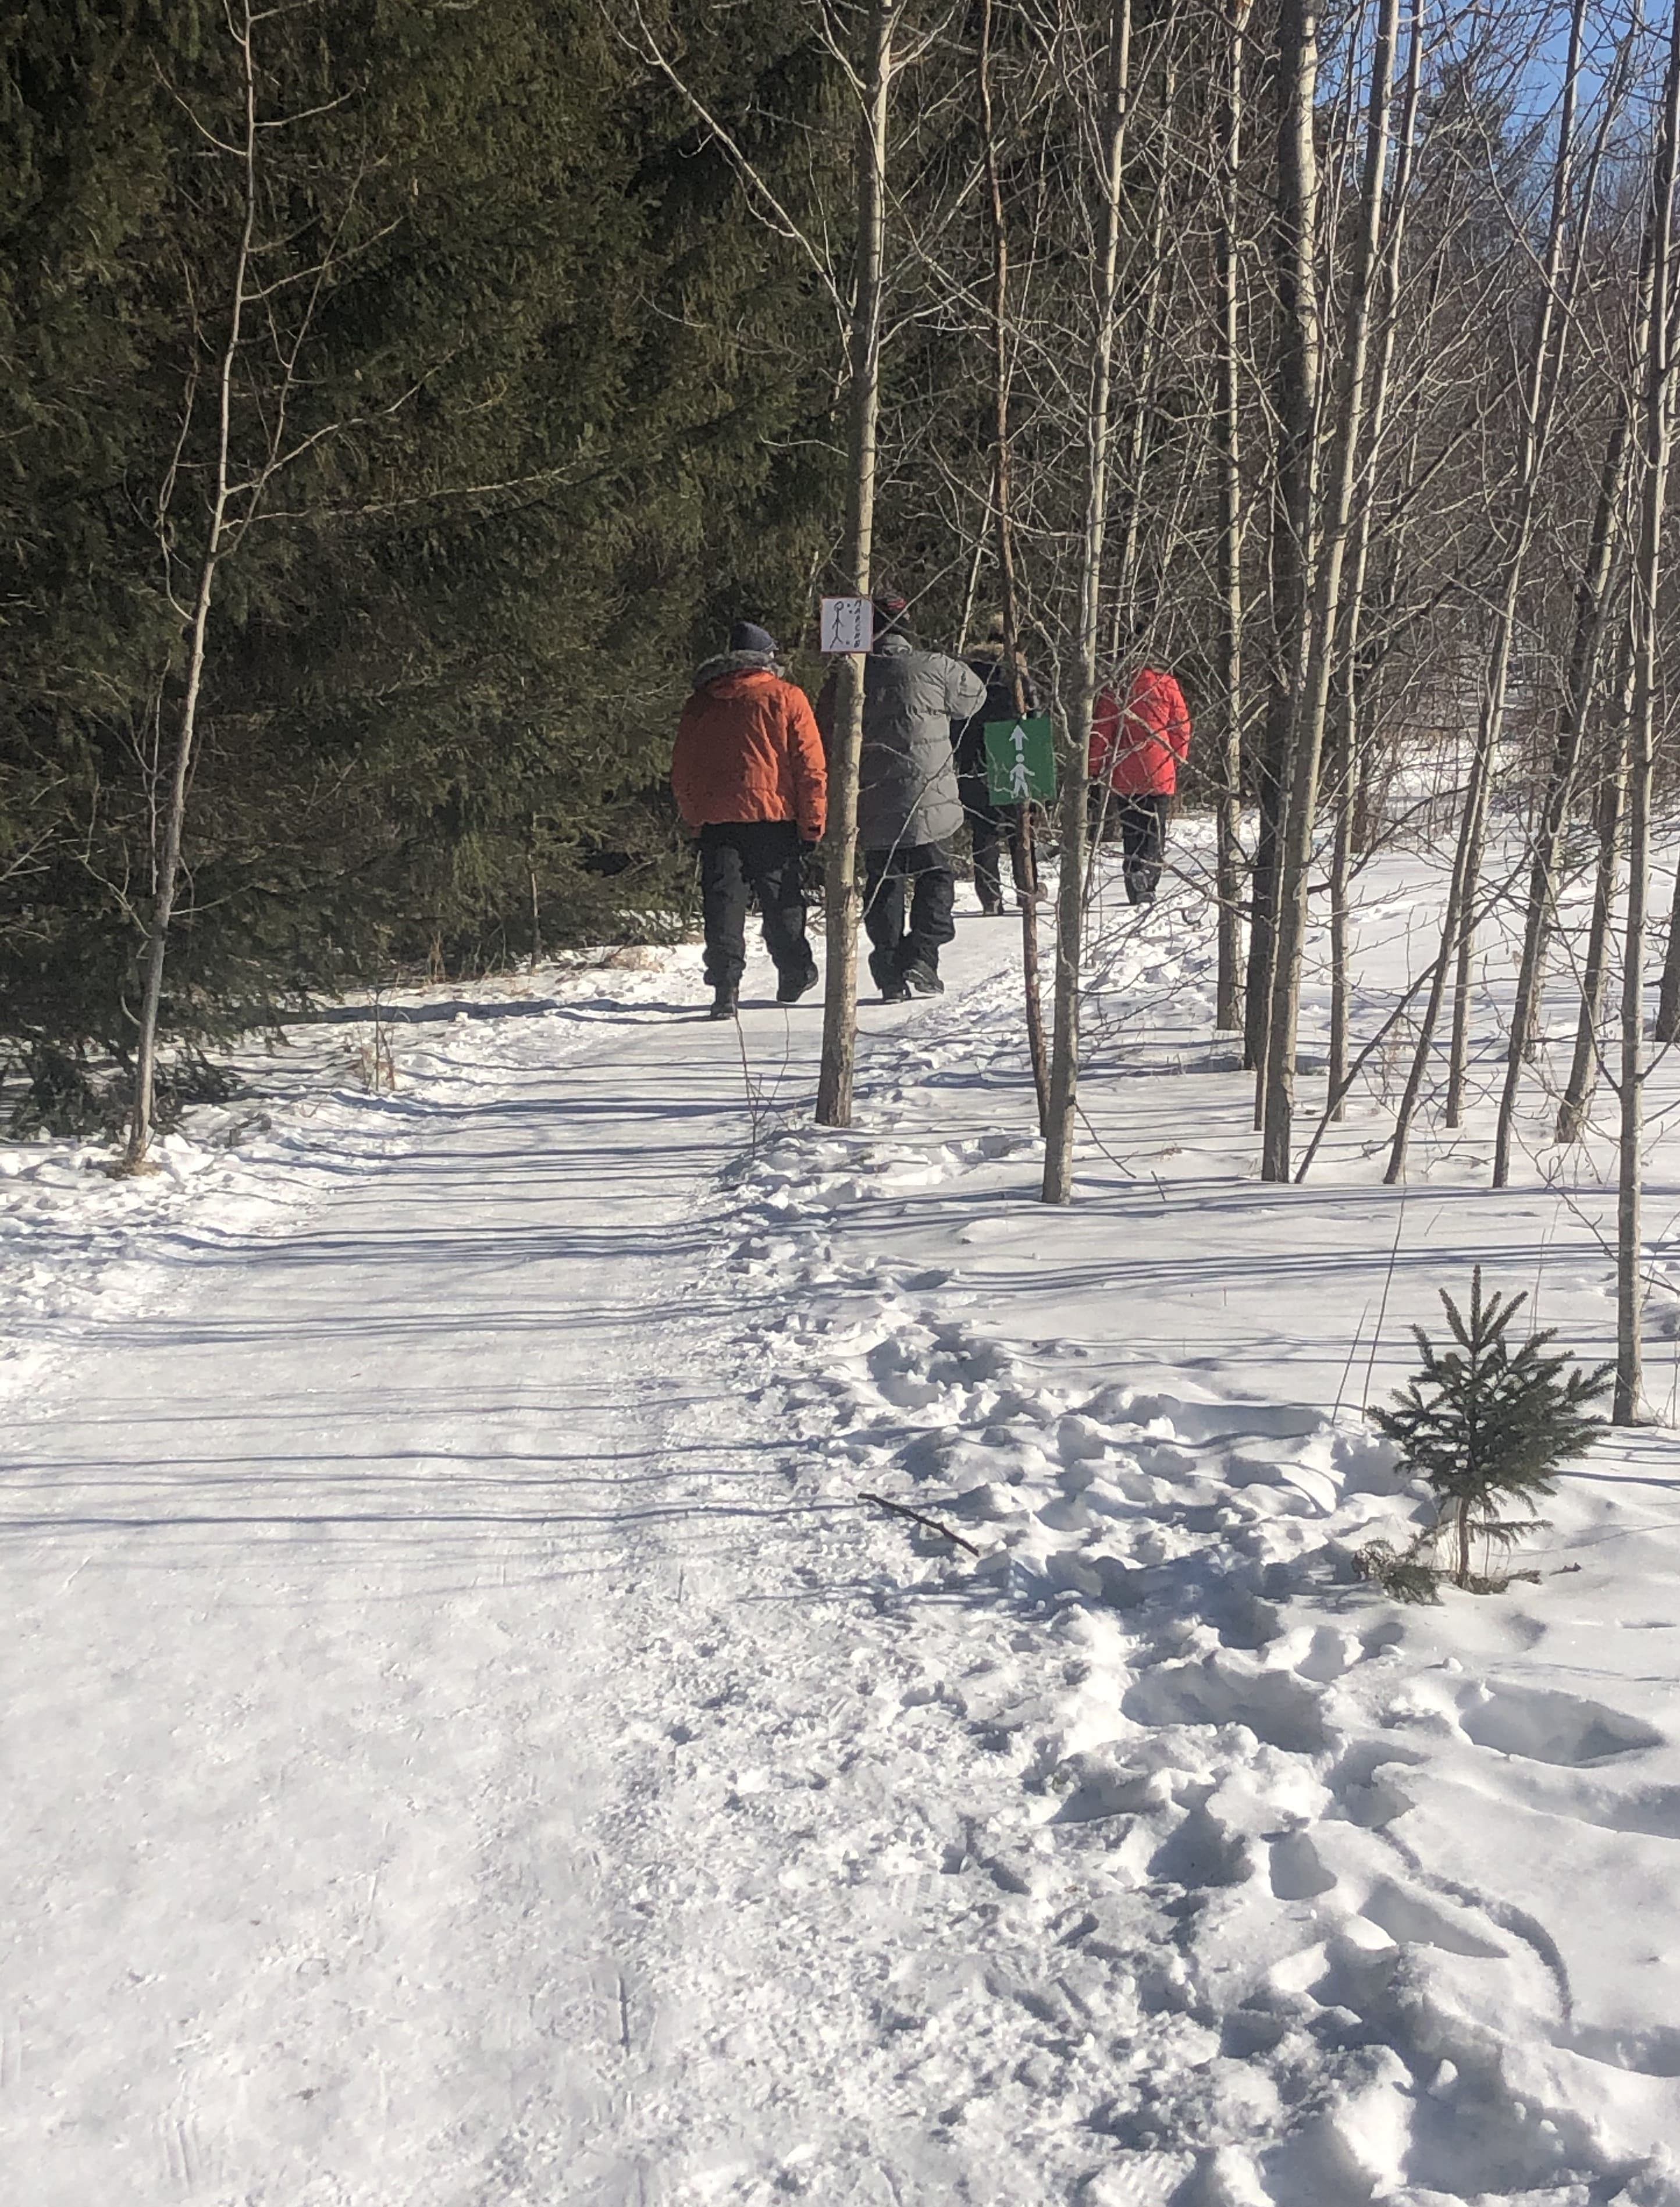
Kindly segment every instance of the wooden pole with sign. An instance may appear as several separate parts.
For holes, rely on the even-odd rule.
[[[850,391],[849,491],[844,566],[853,596],[866,600],[870,595],[879,394],[888,128],[894,37],[903,0],[876,0],[870,16],[870,51],[864,76],[858,164],[858,225],[855,293],[849,338]],[[840,1128],[851,1125],[856,1049],[857,943],[861,906],[857,876],[858,804],[862,749],[865,646],[839,658],[829,793],[825,885],[827,948],[823,1033],[816,1117],[818,1123]]]

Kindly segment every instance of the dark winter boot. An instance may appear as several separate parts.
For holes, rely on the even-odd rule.
[[[738,988],[732,984],[719,984],[715,990],[714,999],[708,1015],[710,1020],[716,1021],[732,1020],[738,1014]]]
[[[906,993],[920,996],[929,996],[944,993],[944,984],[931,964],[918,963],[912,965],[904,972],[903,982]]]
[[[819,977],[814,962],[802,975],[781,975],[776,994],[776,1001],[779,1004],[788,1005],[796,1002],[816,986]]]

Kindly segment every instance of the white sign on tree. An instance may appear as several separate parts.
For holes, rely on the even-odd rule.
[[[867,596],[824,596],[821,602],[821,650],[825,654],[867,653],[873,643],[873,605]]]

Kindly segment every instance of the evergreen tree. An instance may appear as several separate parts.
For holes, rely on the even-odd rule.
[[[1381,1432],[1398,1444],[1405,1469],[1426,1481],[1437,1502],[1436,1519],[1402,1554],[1379,1542],[1361,1552],[1361,1569],[1404,1600],[1433,1600],[1443,1570],[1429,1559],[1444,1541],[1451,1543],[1451,1581],[1467,1591],[1494,1591],[1509,1579],[1471,1570],[1474,1542],[1506,1555],[1521,1539],[1542,1528],[1545,1521],[1521,1512],[1554,1491],[1557,1467],[1587,1452],[1602,1421],[1586,1414],[1586,1406],[1605,1395],[1612,1366],[1566,1370],[1574,1361],[1567,1353],[1547,1354],[1556,1330],[1535,1332],[1513,1349],[1508,1330],[1528,1296],[1483,1296],[1480,1266],[1475,1267],[1468,1319],[1444,1289],[1440,1294],[1456,1347],[1439,1351],[1421,1327],[1413,1327],[1423,1370],[1395,1396],[1393,1408],[1371,1413]]]
[[[311,287],[291,279],[332,250],[290,416],[300,435],[347,423],[291,467],[218,582],[164,1019],[176,1044],[199,1043],[321,990],[435,955],[457,971],[585,939],[624,939],[683,913],[692,886],[664,786],[671,729],[693,664],[742,601],[795,636],[831,495],[828,314],[798,255],[754,218],[734,170],[679,99],[614,41],[593,0],[494,0],[444,12],[386,0],[342,0],[264,18],[265,111],[291,119],[264,139],[266,266],[281,320]],[[16,10],[0,27],[0,114],[15,155],[0,171],[0,1062],[66,1095],[65,1059],[124,1057],[133,1044],[136,956],[150,892],[159,751],[180,695],[182,619],[170,594],[200,523],[212,410],[206,402],[236,182],[200,129],[226,117],[233,86],[223,10],[198,0],[84,0],[75,8]],[[686,65],[792,202],[825,189],[827,63],[808,23],[752,0],[722,22],[696,16]],[[254,343],[235,401],[236,445],[260,446],[265,362]],[[763,116],[799,115],[805,129],[768,131]]]

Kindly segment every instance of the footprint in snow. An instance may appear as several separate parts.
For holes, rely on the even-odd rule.
[[[1594,1701],[1557,1691],[1498,1682],[1468,1688],[1459,1706],[1458,1722],[1465,1735],[1477,1744],[1505,1754],[1570,1768],[1593,1767],[1665,1743],[1665,1735],[1640,1720]]]

